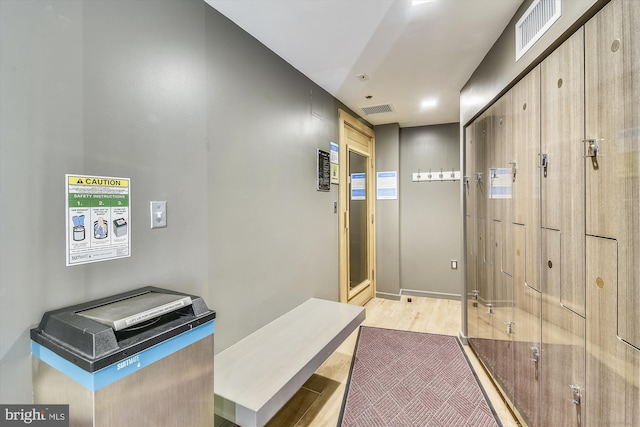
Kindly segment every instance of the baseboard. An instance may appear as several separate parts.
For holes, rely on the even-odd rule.
[[[387,299],[396,301],[400,301],[401,299],[401,295],[399,294],[394,294],[382,292],[376,292],[376,297],[379,298]]]
[[[426,291],[406,289],[400,289],[400,295],[416,296],[421,297],[426,297],[442,299],[448,299],[460,301],[461,298],[460,294],[455,294],[445,293]]]
[[[449,299],[459,301],[461,301],[461,297],[460,294],[454,294],[434,292],[417,290],[405,289],[400,289],[400,293],[396,294],[383,292],[376,292],[376,297],[381,298],[399,301],[403,295],[411,296],[424,297],[436,298],[441,299]]]

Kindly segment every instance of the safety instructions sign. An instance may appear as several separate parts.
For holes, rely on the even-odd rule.
[[[65,178],[66,198],[66,265],[69,266],[121,258],[130,256],[130,193],[131,183],[129,178],[106,177],[66,174]]]

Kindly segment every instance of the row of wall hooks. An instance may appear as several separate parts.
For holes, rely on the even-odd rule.
[[[413,182],[432,182],[436,181],[440,182],[449,181],[459,181],[461,177],[461,171],[455,171],[454,169],[445,171],[441,168],[439,172],[437,171],[433,172],[430,168],[427,173],[420,170],[419,168],[417,173],[413,173]]]

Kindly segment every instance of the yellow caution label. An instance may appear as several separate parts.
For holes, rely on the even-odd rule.
[[[68,185],[104,186],[102,187],[129,187],[129,179],[116,178],[104,177],[80,176],[68,176]]]

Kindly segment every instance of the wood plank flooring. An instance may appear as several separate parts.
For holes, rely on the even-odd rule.
[[[274,417],[267,425],[271,427],[332,427],[337,425],[357,336],[357,330],[331,355],[302,388]],[[366,304],[366,319],[363,325],[378,327],[440,334],[457,336],[460,330],[461,314],[461,302],[452,300],[403,296],[401,301],[382,299],[373,299]],[[495,387],[469,347],[464,345],[466,353],[502,423],[506,427],[520,426],[503,401]],[[407,302],[409,297],[413,302]]]

